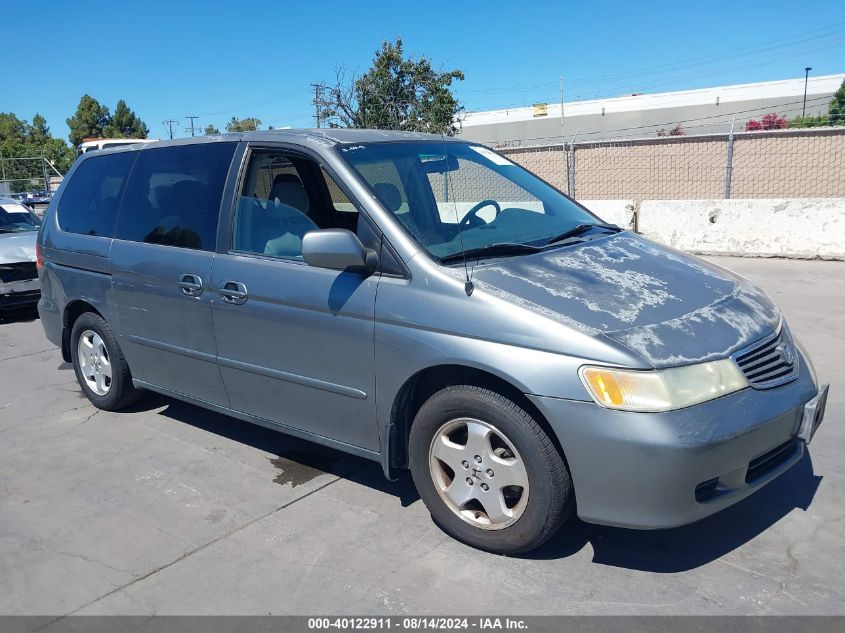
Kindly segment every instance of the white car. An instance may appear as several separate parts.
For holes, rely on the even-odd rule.
[[[40,298],[40,287],[36,263],[36,240],[41,221],[29,209],[12,198],[0,197],[0,310],[16,307],[34,306]]]

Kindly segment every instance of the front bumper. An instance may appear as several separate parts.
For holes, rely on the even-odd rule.
[[[529,397],[549,421],[564,450],[575,488],[579,517],[588,522],[643,529],[675,527],[697,521],[743,499],[790,468],[802,458],[808,437],[799,438],[799,429],[805,419],[805,406],[825,389],[818,390],[802,358],[797,379],[773,389],[757,390],[750,388],[693,407],[665,413],[635,413],[603,409],[593,403],[534,396]],[[812,426],[817,427],[821,417],[814,412]]]
[[[9,282],[0,282],[0,309],[11,308],[36,304],[40,297],[40,283],[38,278]]]

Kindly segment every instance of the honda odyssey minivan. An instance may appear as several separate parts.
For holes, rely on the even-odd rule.
[[[358,130],[284,130],[154,142],[84,154],[78,159],[49,206],[37,242],[42,296],[38,307],[46,334],[72,365],[84,394],[99,409],[122,410],[149,390],[376,461],[390,479],[409,469],[421,497],[441,529],[467,544],[496,553],[523,552],[543,543],[574,513],[587,522],[635,528],[664,528],[693,522],[741,500],[797,463],[822,419],[827,393],[780,312],[760,289],[729,271],[610,225],[506,157],[475,143],[423,134]]]

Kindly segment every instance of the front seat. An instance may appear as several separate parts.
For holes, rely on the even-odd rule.
[[[256,251],[269,255],[283,257],[301,257],[302,238],[309,231],[318,229],[317,225],[306,215],[310,209],[310,202],[307,192],[299,179],[291,174],[280,174],[275,177],[268,199],[267,205],[253,237]]]
[[[412,217],[410,210],[399,214],[398,211],[402,205],[402,196],[398,188],[394,185],[390,183],[374,183],[373,190],[377,197],[382,203],[408,230],[417,240],[422,240],[424,234]]]

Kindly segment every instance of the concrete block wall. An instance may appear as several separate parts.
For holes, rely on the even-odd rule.
[[[780,199],[644,200],[636,207],[633,201],[618,200],[582,201],[584,205],[605,220],[631,229],[633,212],[636,208],[638,230],[648,238],[688,252],[719,255],[845,260],[845,198],[778,198]]]
[[[606,222],[617,225],[624,228],[633,230],[635,226],[634,222],[635,200],[619,199],[621,200],[579,200],[577,201]]]

